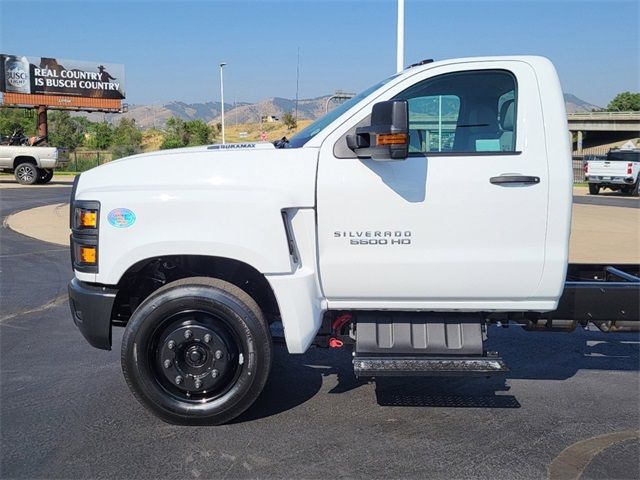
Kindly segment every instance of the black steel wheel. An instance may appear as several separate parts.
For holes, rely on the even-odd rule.
[[[52,169],[38,169],[38,176],[37,183],[41,184],[45,184],[49,182],[53,177],[53,174],[54,170]]]
[[[15,168],[14,175],[16,179],[20,184],[27,185],[32,185],[36,183],[38,179],[38,170],[35,164],[25,162],[20,164]]]
[[[591,195],[595,195],[599,194],[601,186],[597,184],[590,183],[588,184],[589,192]]]
[[[123,371],[128,384],[139,401],[162,419],[171,423],[216,425],[227,422],[243,412],[255,401],[266,382],[271,367],[272,347],[268,325],[255,301],[243,291],[230,283],[215,279],[195,277],[170,283],[155,292],[138,307],[130,319],[124,334],[121,356]]]

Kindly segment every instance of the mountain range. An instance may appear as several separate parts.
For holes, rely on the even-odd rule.
[[[121,117],[134,119],[137,125],[144,129],[152,127],[163,128],[166,122],[172,115],[185,120],[202,120],[208,123],[219,123],[221,116],[221,102],[189,103],[174,101],[162,105],[130,105],[126,113],[117,115],[107,114],[103,115],[106,121],[113,121]],[[255,103],[241,102],[233,104],[225,103],[225,119],[227,124],[260,123],[261,117],[270,116],[281,118],[285,112],[295,113],[296,107],[295,100],[276,97],[271,97]],[[329,95],[308,99],[298,100],[297,111],[297,118],[315,120],[325,113]],[[567,92],[564,96],[567,113],[587,112],[601,108],[581,99]]]

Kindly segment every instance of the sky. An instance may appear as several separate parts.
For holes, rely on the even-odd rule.
[[[311,98],[330,94],[339,89],[355,93],[396,72],[396,0],[248,1],[90,1],[0,1],[0,52],[8,54],[125,64],[127,104],[159,104],[174,100],[191,103],[220,100],[219,62],[227,62],[224,72],[225,103],[252,102],[272,96],[295,98],[297,57],[299,49],[299,98]],[[640,91],[639,66],[640,53],[638,27],[640,1],[624,1],[456,1],[405,0],[405,66],[426,58],[442,59],[470,56],[532,54],[550,57],[557,69],[565,92],[602,107],[621,91]]]

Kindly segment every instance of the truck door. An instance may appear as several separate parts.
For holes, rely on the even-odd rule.
[[[548,195],[547,161],[541,108],[535,72],[527,63],[512,61],[451,64],[420,72],[389,88],[327,137],[321,145],[317,188],[319,261],[322,286],[331,307],[394,308],[471,308],[524,301],[535,294],[544,266]],[[405,161],[379,161],[357,158],[346,146],[345,136],[367,122],[373,103],[391,99],[407,99],[409,107],[410,155]]]

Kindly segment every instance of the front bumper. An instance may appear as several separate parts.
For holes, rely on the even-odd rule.
[[[69,301],[73,320],[87,341],[93,346],[100,349],[111,350],[111,314],[116,295],[118,290],[111,287],[91,285],[74,278],[68,285]]]

